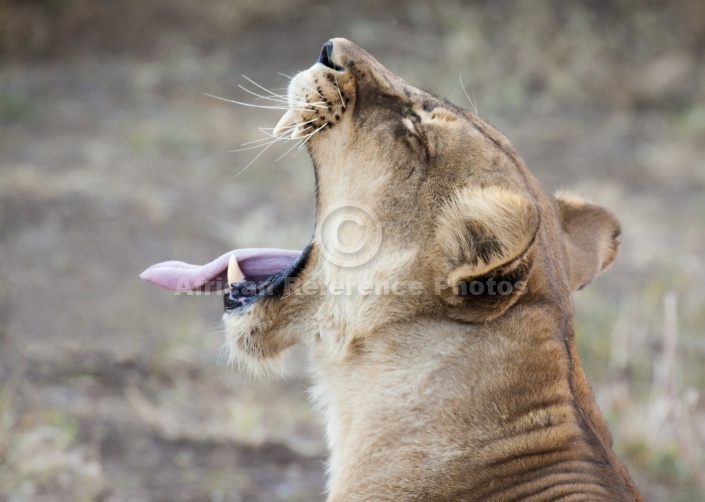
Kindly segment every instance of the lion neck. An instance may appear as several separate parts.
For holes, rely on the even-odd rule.
[[[350,341],[334,359],[328,347],[312,346],[313,399],[325,419],[327,441],[331,452],[329,486],[332,500],[352,500],[361,495],[353,492],[362,482],[377,498],[418,481],[420,486],[461,486],[475,485],[479,487],[496,482],[497,477],[512,479],[514,467],[506,452],[525,451],[526,461],[538,463],[568,462],[597,481],[608,477],[611,483],[625,484],[610,469],[624,470],[611,452],[604,420],[597,409],[578,360],[572,353],[572,320],[570,312],[550,303],[524,302],[496,321],[477,325],[455,322],[430,315],[386,324]]]

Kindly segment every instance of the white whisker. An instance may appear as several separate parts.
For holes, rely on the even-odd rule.
[[[283,154],[276,159],[275,158],[275,162],[277,162],[288,154],[295,148],[298,146],[301,141],[300,141],[296,143]],[[310,128],[308,127],[303,130]]]
[[[240,145],[240,147],[245,147],[243,146],[251,145],[257,143],[261,143],[266,142],[274,138],[279,138],[279,136],[275,136],[270,134],[268,137],[256,139],[256,140],[249,141]],[[283,137],[282,137],[281,139],[287,139]]]
[[[265,96],[259,96],[254,99],[256,100],[270,100],[272,101],[284,103],[284,101],[276,98],[273,98]]]
[[[304,148],[309,141],[310,141],[314,134],[315,134],[329,124],[327,122],[314,131],[301,138],[301,141],[295,145],[299,147],[294,156],[295,157],[299,154],[304,151]]]
[[[238,101],[220,97],[207,93],[203,93],[207,96],[223,101],[244,106],[252,107],[256,108],[269,109],[287,110],[290,108],[287,106],[271,106],[261,105],[249,103],[240,102]],[[301,111],[306,111],[302,109]]]
[[[299,150],[303,149],[303,148],[310,139],[318,132],[324,128],[328,125],[328,121],[320,127],[308,135],[308,138],[303,142],[299,148]]]
[[[283,96],[273,95],[277,97],[267,96],[263,96],[254,92],[239,84],[238,87],[252,95],[260,99],[270,100],[284,104],[288,104],[288,100]]]
[[[299,138],[301,141],[307,140],[309,138],[321,129],[322,128],[320,128],[304,135]],[[312,126],[309,126],[305,129],[308,129]],[[323,125],[322,127],[324,127]]]
[[[312,103],[305,102],[293,101],[289,103],[291,104],[299,106],[303,105],[320,108],[327,109],[327,106],[322,101],[310,102]]]
[[[272,131],[275,129],[271,127],[260,127],[259,130],[263,133],[272,138],[279,137],[286,140],[293,138],[287,138],[283,137],[283,135],[294,130],[296,128],[308,124],[315,121],[317,119],[311,119],[311,120],[299,123],[288,126],[283,129],[283,133],[279,135],[275,135],[266,131],[270,130]]]
[[[336,91],[337,89],[341,102],[341,104],[344,111],[346,107],[346,106],[342,96],[342,94],[340,90],[339,84],[337,80],[337,76],[334,75],[335,83]]]
[[[225,98],[220,97],[207,93],[203,93],[207,96],[223,101],[239,105],[263,109],[287,110],[302,111],[311,111],[311,108],[293,108],[285,105],[279,106],[262,105],[242,102]],[[324,109],[326,107],[320,106]]]
[[[320,101],[311,103],[301,101],[289,100],[289,98],[285,96],[272,93],[271,92],[272,96],[263,96],[241,85],[237,86],[260,99],[263,99],[275,101],[288,104],[292,103],[305,105],[314,104],[320,104],[325,102]]]
[[[261,127],[257,129],[266,135],[266,137],[253,140],[241,144],[239,148],[230,152],[239,152],[263,147],[273,142],[280,141],[287,142],[293,139],[300,139],[298,138],[292,138],[286,135],[290,133],[297,127],[309,124],[316,119],[313,119],[308,121],[291,125],[284,128],[282,133],[278,135],[275,135],[267,131],[273,131],[274,127]],[[304,130],[308,129],[310,127],[306,127]]]
[[[238,172],[235,176],[236,177],[240,175],[252,165],[262,154],[268,150],[271,146],[279,141],[279,139],[274,139],[276,140],[273,140],[263,148],[261,152],[256,155],[242,170]]]
[[[230,152],[240,152],[259,149],[261,150],[252,160],[234,176],[239,176],[243,173],[261,157],[274,143],[296,140],[294,144],[281,155],[275,159],[275,163],[285,157],[294,150],[298,148],[296,155],[304,148],[314,135],[326,127],[328,123],[324,124],[311,132],[307,132],[313,128],[312,124],[316,119],[312,119],[307,121],[288,125],[281,130],[280,134],[273,135],[274,127],[262,127],[258,128],[266,137],[246,142]],[[265,93],[256,92],[242,85],[238,85],[239,88],[251,95],[257,100],[264,100],[271,103],[267,104],[249,103],[225,98],[207,93],[206,96],[230,103],[254,108],[293,111],[306,111],[311,112],[315,107],[327,109],[324,94],[307,84],[303,84],[321,97],[324,101],[307,102],[296,100],[291,100],[286,96],[264,87],[245,75],[241,75],[250,83]],[[345,106],[340,89],[336,81],[336,88],[344,108]],[[303,136],[292,139],[291,134],[296,130]],[[281,73],[279,74],[291,80],[293,76]],[[285,92],[289,89],[280,89]]]
[[[316,106],[322,108],[327,108],[324,106],[320,106],[322,102],[318,102],[310,103],[299,101],[290,101],[288,97],[279,95],[264,87],[254,81],[245,75],[241,75],[246,79],[254,85],[261,89],[265,91],[275,98],[283,100],[290,105],[293,104],[309,106]],[[241,85],[238,86],[253,95],[260,97],[264,99],[274,99],[262,96],[248,89]]]
[[[299,125],[303,125],[308,124],[315,121],[316,120],[315,118],[304,122],[297,123],[286,127],[284,130],[292,129]],[[275,127],[261,127],[257,129],[268,134],[266,131],[273,131]]]
[[[264,143],[268,142],[275,138],[272,137],[264,137],[266,138],[261,138],[243,143],[242,143],[238,148],[248,147],[254,145],[256,145],[254,147],[260,146]],[[238,150],[232,150],[235,151],[240,151]]]
[[[279,102],[288,109],[293,106],[299,106],[302,108],[292,108],[290,109],[301,111],[311,111],[312,107],[323,108],[327,108],[322,101],[310,102],[282,100],[277,100],[273,98],[259,95],[241,86],[239,87],[260,99],[265,99]],[[250,104],[229,100],[225,100],[233,103],[250,106],[265,108],[272,108],[271,106]]]
[[[459,74],[459,76],[461,87],[466,97],[472,106],[476,115],[478,114],[478,111],[476,102],[472,99],[471,99],[466,90],[465,87],[461,74]],[[474,93],[473,91],[473,95],[474,97]]]
[[[242,77],[244,78],[254,85],[263,90],[275,96],[278,96],[270,90],[257,83],[250,78],[243,74]]]
[[[298,155],[302,150],[306,142],[315,134],[320,130],[320,128],[299,138],[297,142],[290,150],[297,148],[297,152],[294,155],[294,157]],[[310,129],[309,125],[306,129]]]
[[[233,153],[240,152],[265,147],[277,142],[277,141],[284,140],[283,138],[274,138],[276,139],[265,138],[269,140],[268,142],[256,145],[243,148],[239,148],[234,150],[231,150],[228,152]]]
[[[320,96],[320,97],[325,99],[323,95],[311,86],[308,84],[302,82],[302,84]],[[280,72],[278,74],[292,80],[296,76],[290,76],[286,74]],[[288,88],[282,90],[288,90]]]
[[[281,99],[264,96],[259,95],[247,89],[242,86],[238,86],[256,97],[256,99],[262,99],[269,100],[285,104],[289,106],[293,105],[306,106],[314,106],[324,108],[326,108],[323,101],[310,102],[298,101],[290,101],[286,98]]]

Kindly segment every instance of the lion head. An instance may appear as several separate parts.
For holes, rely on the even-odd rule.
[[[196,289],[221,284],[226,288],[224,326],[232,358],[257,371],[276,364],[285,349],[299,343],[312,353],[316,385],[314,395],[325,411],[332,458],[332,493],[344,494],[345,475],[375,479],[371,461],[381,448],[398,448],[385,440],[391,433],[401,445],[414,436],[416,457],[442,443],[446,447],[454,441],[420,432],[419,427],[441,423],[446,430],[456,430],[448,424],[463,420],[463,440],[471,444],[503,422],[524,399],[549,392],[568,408],[541,415],[541,423],[584,423],[586,452],[594,443],[609,452],[609,434],[588,388],[573,344],[571,292],[582,287],[616,258],[620,226],[610,211],[570,194],[549,195],[530,173],[505,136],[475,114],[405,82],[356,45],[342,38],[326,42],[315,65],[293,77],[288,89],[289,109],[275,127],[274,135],[300,139],[311,155],[316,181],[315,231],[304,251],[248,249],[232,251],[201,267],[171,261],[148,269],[142,277],[172,289]],[[407,482],[419,461],[404,463],[404,450],[395,450],[398,466],[406,465]],[[453,412],[434,414],[441,402]],[[394,435],[383,420],[397,420]],[[387,432],[387,437],[373,430],[371,422]],[[531,385],[532,392],[509,391]],[[365,451],[368,455],[364,466],[357,461]],[[565,441],[578,441],[567,433]]]

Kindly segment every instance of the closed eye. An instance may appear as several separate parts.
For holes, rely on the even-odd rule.
[[[407,130],[409,132],[413,135],[419,137],[420,137],[420,135],[419,131],[415,125],[419,122],[414,121],[411,117],[403,117],[402,122]]]
[[[404,138],[405,142],[412,148],[422,153],[426,162],[430,161],[430,155],[426,143],[426,138],[421,125],[422,118],[412,110],[406,116],[402,117],[401,121],[407,133]]]
[[[402,121],[407,130],[413,135],[420,139],[423,139],[423,134],[419,126],[422,122],[422,118],[413,110],[410,110],[403,116]]]

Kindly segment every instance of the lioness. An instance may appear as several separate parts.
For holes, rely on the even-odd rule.
[[[314,400],[324,414],[330,455],[328,501],[399,500],[642,500],[625,468],[614,455],[606,422],[598,409],[575,348],[571,292],[581,288],[616,258],[620,226],[610,211],[567,194],[547,195],[502,134],[476,115],[405,83],[354,43],[338,38],[325,43],[317,63],[294,77],[287,92],[290,107],[273,132],[278,136],[302,137],[313,161],[316,181],[316,233],[304,252],[267,249],[235,250],[202,267],[173,262],[152,266],[142,277],[174,290],[210,287],[228,271],[224,324],[232,357],[256,370],[278,362],[283,351],[298,342],[310,350]]]

